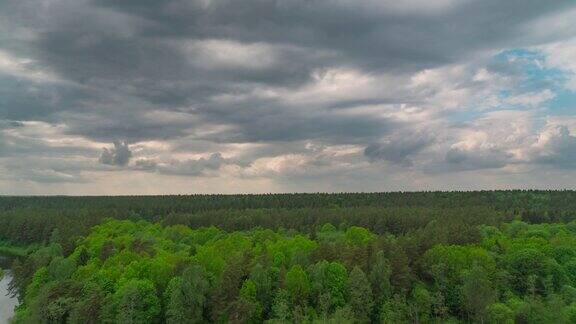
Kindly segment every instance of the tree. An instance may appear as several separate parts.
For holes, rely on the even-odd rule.
[[[417,323],[425,323],[429,322],[430,313],[432,308],[433,298],[428,290],[423,284],[417,284],[412,291],[412,299],[411,303],[413,310],[414,316]]]
[[[436,288],[440,291],[445,299],[445,303],[451,312],[466,311],[466,307],[463,307],[462,286],[465,275],[474,267],[478,267],[477,272],[481,272],[484,274],[493,273],[496,266],[494,259],[487,251],[482,248],[474,246],[444,245],[436,245],[425,253],[422,261],[427,273],[433,277]]]
[[[171,280],[165,293],[166,305],[166,317],[167,323],[197,323],[202,321],[205,303],[209,285],[202,267],[196,264],[185,269],[181,277],[176,277]]]
[[[346,243],[350,245],[357,246],[366,246],[375,239],[375,235],[368,230],[368,229],[356,226],[352,226],[346,230],[345,235]]]
[[[382,305],[380,312],[380,323],[410,323],[410,316],[408,307],[405,299],[403,295],[396,294],[391,298],[385,301]]]
[[[133,279],[120,287],[114,296],[116,309],[116,319],[118,323],[137,324],[155,323],[159,321],[159,317],[161,309],[160,302],[156,294],[156,290],[153,283],[147,280],[143,280]]]
[[[290,296],[289,292],[283,289],[276,290],[276,294],[272,306],[272,318],[281,322],[289,321],[291,318],[291,309]]]
[[[486,317],[486,308],[493,302],[496,297],[489,278],[484,268],[478,265],[474,265],[470,271],[465,275],[462,290],[463,304],[465,309],[475,317],[478,320],[483,323]]]
[[[310,283],[307,275],[300,265],[295,265],[286,273],[285,284],[286,290],[290,293],[293,304],[298,305],[306,305],[308,297],[310,290]]]
[[[346,291],[348,280],[347,270],[341,263],[322,261],[312,266],[311,271],[312,290],[314,298],[321,307],[319,311],[329,313],[333,312],[336,308],[344,306],[346,302]]]
[[[29,322],[50,323],[56,323],[65,322],[68,318],[75,302],[79,294],[79,289],[78,285],[69,281],[59,282],[53,281],[41,286],[34,300],[30,305],[29,312],[30,318]]]
[[[323,318],[319,320],[313,321],[313,323],[318,324],[348,324],[357,323],[357,319],[354,317],[354,313],[349,307],[345,306],[346,307],[337,308],[334,313],[330,316]]]
[[[55,257],[50,263],[48,267],[48,272],[51,278],[58,280],[64,280],[69,278],[73,274],[76,269],[76,264],[74,259],[70,258]]]
[[[245,266],[247,255],[241,255],[238,259],[232,260],[226,265],[218,283],[215,288],[211,292],[210,304],[211,320],[216,321],[222,320],[229,308],[229,305],[236,301],[245,276]]]
[[[510,252],[505,255],[505,259],[507,268],[511,275],[513,287],[518,293],[523,294],[531,292],[536,293],[542,290],[542,281],[545,271],[545,262],[547,258],[540,250],[522,248]]]
[[[356,267],[351,271],[348,283],[349,304],[358,321],[366,323],[370,322],[370,318],[374,304],[371,286],[366,275],[359,267]]]
[[[263,308],[263,315],[266,316],[269,314],[271,308],[273,296],[273,282],[272,273],[271,269],[267,269],[258,262],[252,269],[250,274],[250,278],[254,283],[256,287],[256,298],[261,304]],[[273,280],[276,282],[278,280]]]
[[[377,304],[381,304],[382,300],[391,296],[391,291],[390,278],[391,272],[390,265],[388,261],[385,257],[383,251],[378,251],[375,258],[374,263],[371,269],[370,274],[370,280],[374,294]]]
[[[394,199],[394,208],[381,208],[380,196],[345,195],[336,200],[312,194],[297,203],[266,196],[257,201],[239,195],[233,203],[224,198],[198,198],[205,210],[196,210],[196,214],[182,214],[186,204],[174,198],[175,204],[156,209],[145,200],[140,204],[104,211],[94,219],[68,217],[47,211],[48,218],[32,210],[13,213],[0,208],[0,240],[22,231],[23,242],[44,242],[49,245],[29,247],[14,263],[12,284],[21,293],[15,323],[194,323],[217,322],[248,323],[274,322],[319,323],[463,323],[571,323],[576,319],[576,223],[576,212],[568,209],[541,211],[556,224],[523,224],[514,231],[506,230],[506,222],[521,215],[524,207],[532,204],[526,196],[552,197],[556,195],[521,193],[475,193],[472,200],[467,194],[416,194],[408,200],[402,195],[382,195]],[[95,226],[87,237],[77,241],[69,234],[82,233],[82,226],[99,224],[105,216],[134,219],[133,221],[111,220]],[[233,210],[239,206],[269,206],[286,206],[280,209]],[[47,243],[54,227],[60,230],[62,243]],[[576,202],[560,201],[549,204],[545,198],[540,206],[576,206]],[[324,198],[339,206],[350,204],[358,207],[325,209]],[[98,205],[89,205],[90,211],[78,208],[73,215],[88,215]],[[479,224],[486,224],[482,236],[473,235]],[[233,209],[212,208],[223,200]],[[333,222],[337,227],[327,225],[316,233],[312,230],[327,222]],[[166,221],[163,225],[149,223],[141,218]],[[500,209],[482,207],[485,199]],[[169,211],[170,216],[164,219],[161,211]],[[115,205],[107,200],[97,200],[103,204]],[[560,195],[562,200],[576,195]],[[449,231],[461,231],[453,237]],[[75,245],[75,249],[61,248]],[[189,224],[174,226],[169,223]]]
[[[250,279],[244,280],[244,282],[240,291],[239,297],[237,301],[233,303],[229,321],[233,323],[260,323],[262,318],[262,306],[256,299],[256,284]]]
[[[507,305],[500,303],[495,303],[487,306],[487,318],[489,323],[506,324],[514,324],[514,313]]]
[[[69,323],[79,323],[96,324],[102,322],[103,318],[101,318],[105,297],[106,296],[99,286],[93,283],[88,283],[83,287],[82,296],[74,305],[70,313]]]

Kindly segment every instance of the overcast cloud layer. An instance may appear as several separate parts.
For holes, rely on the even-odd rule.
[[[300,0],[282,1],[260,0],[6,0],[0,1],[0,194],[126,194],[330,191],[445,190],[515,188],[574,188],[576,184],[576,4],[571,0],[404,0]]]

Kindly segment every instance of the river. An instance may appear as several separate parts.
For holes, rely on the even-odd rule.
[[[8,286],[11,279],[9,270],[5,270],[4,278],[0,282],[0,324],[8,324],[10,319],[14,313],[14,309],[18,303],[17,298],[11,297],[8,293]],[[7,259],[1,256],[0,257],[0,267],[7,268],[6,264],[9,263]]]

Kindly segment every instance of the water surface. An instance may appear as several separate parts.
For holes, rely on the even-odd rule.
[[[11,279],[10,270],[4,270],[4,278],[0,282],[0,324],[7,324],[9,320],[14,314],[14,309],[18,303],[17,298],[11,297],[8,293],[8,286]],[[5,257],[0,256],[0,267],[5,268],[8,261]]]

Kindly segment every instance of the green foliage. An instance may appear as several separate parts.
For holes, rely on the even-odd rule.
[[[473,246],[441,245],[437,245],[426,252],[423,258],[423,262],[425,271],[434,278],[434,282],[440,293],[444,296],[446,304],[452,312],[460,312],[468,310],[462,303],[464,299],[462,287],[469,272],[473,267],[478,267],[481,271],[489,276],[496,270],[496,264],[494,259],[487,251],[482,248]]]
[[[495,303],[487,307],[487,315],[489,323],[508,324],[514,324],[514,312],[506,304],[500,303]]]
[[[271,318],[277,321],[282,322],[290,320],[292,317],[291,309],[292,305],[290,301],[291,297],[289,292],[283,289],[280,289],[276,291],[272,307],[272,314]]]
[[[390,282],[391,270],[389,262],[384,255],[383,251],[378,251],[375,258],[373,265],[370,272],[370,280],[374,294],[375,299],[378,304],[385,299],[390,298],[392,291],[391,283]]]
[[[366,323],[370,322],[370,318],[374,307],[373,295],[370,283],[366,275],[359,267],[356,267],[351,271],[348,283],[349,304],[352,311],[359,322]]]
[[[257,291],[255,283],[250,279],[244,280],[244,282],[240,291],[239,297],[233,305],[229,319],[234,322],[247,323],[256,323],[261,322],[263,310],[261,304],[256,300]]]
[[[507,192],[272,195],[248,196],[41,198],[0,197],[0,241],[38,244],[33,248],[23,250],[12,266],[12,290],[23,302],[14,319],[14,323],[203,323],[212,322],[253,323],[370,323],[576,323],[576,196],[574,192],[511,191]]]
[[[310,291],[310,283],[307,275],[300,265],[295,265],[286,273],[285,284],[286,289],[289,293],[293,304],[307,305],[307,301]]]
[[[9,257],[23,257],[27,255],[29,249],[25,247],[19,246],[15,246],[11,244],[4,242],[0,239],[0,256]],[[33,248],[33,246],[30,247]]]
[[[113,309],[116,315],[115,318],[117,323],[154,323],[159,322],[160,318],[161,305],[154,286],[154,283],[147,280],[141,280],[133,279],[123,284],[113,296]]]
[[[312,299],[316,302],[317,308],[322,314],[331,313],[339,307],[345,306],[346,301],[346,294],[348,279],[347,270],[341,263],[335,262],[328,262],[324,260],[312,266],[310,270],[312,286]]]
[[[207,292],[208,294],[209,284],[205,276],[203,268],[194,264],[183,271],[182,277],[174,277],[169,283],[165,292],[166,318],[167,323],[193,323],[202,322]]]
[[[406,323],[410,322],[409,306],[406,302],[405,297],[401,295],[395,295],[390,299],[386,300],[381,307],[380,314],[379,318],[382,323]]]
[[[346,243],[351,245],[358,246],[366,246],[375,239],[375,235],[368,230],[364,228],[356,226],[352,226],[346,230],[345,235]]]
[[[428,290],[423,284],[417,284],[414,288],[411,295],[412,299],[412,305],[413,309],[414,317],[416,317],[418,322],[429,322],[432,310],[432,306],[434,302],[433,297]]]
[[[493,302],[496,297],[495,291],[492,287],[490,278],[485,268],[477,264],[475,264],[464,276],[462,288],[462,299],[465,309],[475,318],[482,322],[486,316],[486,308]]]

